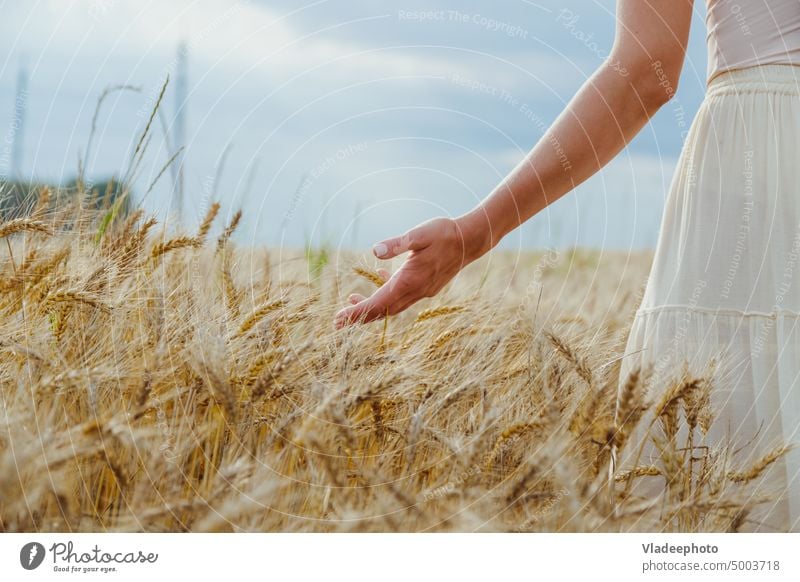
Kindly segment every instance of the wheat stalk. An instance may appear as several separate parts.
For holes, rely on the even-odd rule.
[[[197,235],[195,237],[199,245],[203,244],[209,232],[213,222],[217,215],[220,209],[220,203],[215,201],[210,206],[204,218],[199,227]]]
[[[237,229],[240,222],[243,214],[240,208],[233,216],[231,221],[220,236],[217,241],[217,249],[219,250],[223,248],[227,243],[234,232]]]
[[[354,267],[353,272],[364,279],[373,283],[377,287],[382,287],[385,282],[386,282],[381,276],[374,272],[360,267]]]
[[[649,465],[647,466],[640,466],[635,468],[635,469],[623,471],[614,476],[615,481],[620,482],[632,480],[632,479],[645,476],[660,476],[662,473],[658,467],[654,465]]]
[[[195,237],[180,236],[161,243],[157,243],[151,250],[151,258],[156,259],[168,253],[178,249],[189,248],[198,248],[203,242]]]
[[[242,336],[245,334],[267,315],[283,307],[287,304],[287,301],[283,299],[279,299],[268,303],[259,307],[247,318],[242,322],[237,335]]]
[[[753,464],[749,469],[739,472],[731,471],[727,473],[727,478],[731,481],[739,483],[751,481],[757,478],[771,465],[786,454],[792,447],[789,445],[782,445],[772,450]]]
[[[84,292],[75,290],[59,290],[47,296],[46,301],[54,303],[67,302],[72,302],[85,304],[107,313],[111,313],[111,308],[96,297]]]
[[[594,379],[593,374],[585,359],[581,357],[564,341],[552,332],[546,330],[544,333],[546,338],[549,340],[560,354],[571,363],[577,372],[590,386],[594,386]]]
[[[39,232],[51,236],[55,233],[47,225],[40,221],[27,218],[13,219],[4,223],[0,224],[0,238],[4,238],[22,232]]]
[[[463,311],[466,307],[458,305],[453,306],[445,306],[427,309],[420,312],[415,321],[417,323],[430,320],[439,317]]]

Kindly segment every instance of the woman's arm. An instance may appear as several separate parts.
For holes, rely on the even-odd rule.
[[[353,306],[338,312],[336,319],[337,327],[358,321],[367,322],[402,311],[420,299],[433,296],[465,266],[495,247],[505,235],[596,173],[624,148],[658,110],[675,94],[686,51],[694,0],[618,0],[615,45],[608,58],[581,88],[552,126],[520,164],[473,210],[456,219],[438,218],[422,224],[402,235],[375,245],[373,250],[378,258],[387,259],[411,250],[407,260],[385,285],[368,298],[351,296]]]

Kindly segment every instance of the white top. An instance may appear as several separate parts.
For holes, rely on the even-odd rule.
[[[800,65],[800,0],[707,0],[707,16],[708,80],[726,70],[744,68],[761,64],[791,64]]]

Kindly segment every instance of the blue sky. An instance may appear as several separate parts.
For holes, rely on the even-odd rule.
[[[4,1],[0,3],[0,123],[6,141],[12,132],[16,81],[20,65],[28,71],[22,175],[56,182],[72,178],[86,146],[97,97],[110,85],[131,84],[141,91],[113,93],[101,109],[96,138],[85,167],[93,180],[123,172],[166,72],[173,80],[163,105],[164,121],[172,128],[176,110],[174,74],[179,41],[189,46],[185,157],[187,223],[194,224],[216,191],[226,216],[240,206],[246,211],[238,242],[298,246],[309,240],[347,247],[365,247],[435,215],[459,215],[485,196],[528,151],[610,49],[614,31],[614,1],[444,1],[320,0],[308,3],[284,0],[216,1],[46,0]],[[678,94],[622,154],[597,176],[535,217],[503,243],[506,247],[600,246],[606,248],[643,248],[655,245],[663,203],[685,132],[702,98],[706,73],[704,6],[698,0],[687,61]],[[135,185],[140,198],[172,152],[158,127]],[[145,207],[167,218],[172,182],[165,178],[144,201]],[[0,171],[9,174],[7,159]]]

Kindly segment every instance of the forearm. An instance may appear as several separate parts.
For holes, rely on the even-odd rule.
[[[665,89],[654,83],[655,71],[640,70],[634,74],[623,75],[609,66],[603,66],[586,82],[551,127],[522,161],[493,191],[490,195],[471,211],[458,219],[468,243],[468,252],[479,255],[496,246],[503,237],[524,222],[596,173],[621,151],[625,146],[642,128],[666,99],[657,93]]]

